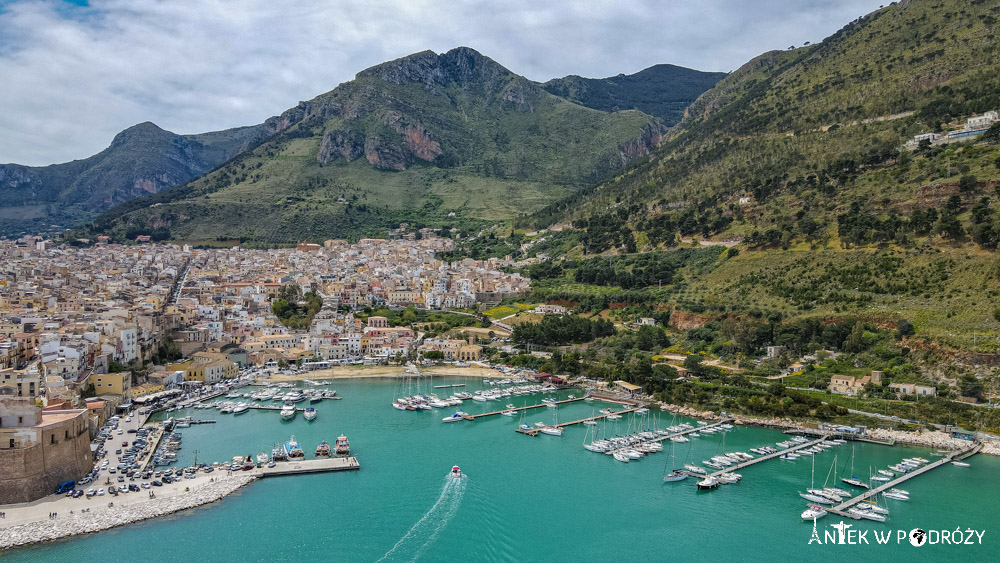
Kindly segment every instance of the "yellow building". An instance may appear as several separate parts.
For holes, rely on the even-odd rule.
[[[132,398],[131,381],[132,376],[131,372],[121,372],[109,374],[92,374],[89,381],[94,385],[95,392],[99,395],[108,394],[115,394],[127,399]]]

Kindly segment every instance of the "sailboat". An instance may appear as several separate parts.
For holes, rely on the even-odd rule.
[[[683,480],[687,478],[689,474],[685,471],[680,469],[675,469],[663,475],[663,482],[674,482]],[[669,462],[673,462],[675,458],[674,451],[675,445],[672,441],[670,455],[667,461]],[[664,472],[666,469],[666,463],[665,461]]]
[[[558,426],[558,411],[557,409],[553,411],[554,419],[554,424],[551,426],[542,426],[539,430],[541,433],[554,436],[561,436],[563,433],[563,429]]]
[[[851,474],[852,474],[850,478],[841,478],[841,481],[847,484],[861,488],[868,489],[871,487],[867,484],[854,476],[854,467],[855,447],[852,446],[851,467]]]
[[[834,504],[835,501],[831,498],[827,496],[819,494],[819,491],[814,488],[815,466],[815,458],[813,458],[812,466],[811,481],[810,487],[805,493],[801,492],[798,493],[801,497],[814,503],[823,504]]]

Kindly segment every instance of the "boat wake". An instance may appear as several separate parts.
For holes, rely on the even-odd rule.
[[[449,475],[446,480],[439,497],[435,503],[407,532],[388,552],[379,559],[377,563],[385,561],[415,561],[427,547],[432,544],[458,511],[466,486],[468,476],[461,478],[454,478]]]

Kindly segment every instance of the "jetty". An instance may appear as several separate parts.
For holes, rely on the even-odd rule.
[[[342,471],[359,470],[360,466],[356,457],[333,457],[281,462],[272,467],[264,466],[252,472],[262,477],[266,477]]]
[[[659,435],[655,438],[643,440],[645,442],[660,442],[688,434],[701,431],[705,429],[713,428],[721,426],[721,425],[733,422],[733,419],[724,419],[715,423],[703,426],[698,426],[673,433],[664,435]],[[632,445],[604,452],[607,455],[612,455],[623,450],[632,448]],[[619,412],[629,412],[628,410]]]
[[[612,414],[620,415],[636,411],[642,407],[634,407],[632,408],[606,414],[602,414],[572,421],[550,425],[548,427],[554,427],[561,428],[583,423],[587,421],[602,419]],[[525,435],[536,436],[542,428],[537,427],[527,430],[518,428],[516,431]]]
[[[738,471],[750,466],[779,457],[787,453],[817,445],[827,439],[827,435],[818,439],[801,443],[794,446],[755,458],[721,470],[716,471],[707,475],[707,477],[717,477],[722,474]],[[686,472],[691,476],[701,479],[706,477],[705,475],[698,475],[692,472]]]
[[[954,451],[942,458],[911,471],[903,474],[897,478],[849,499],[827,510],[831,513],[857,520],[862,518],[847,511],[853,506],[876,496],[881,493],[897,486],[919,475],[923,474],[960,458],[963,459],[976,454],[982,448],[982,444],[974,444],[969,447]]]
[[[507,411],[513,411],[518,412],[538,408],[545,407],[550,404],[565,404],[584,400],[587,397],[581,397],[556,401],[550,403],[543,403],[532,405],[528,405],[520,407],[516,407],[472,415],[468,415],[462,416],[466,420],[475,420],[480,418],[498,415]]]

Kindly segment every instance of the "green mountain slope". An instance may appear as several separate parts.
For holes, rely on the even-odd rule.
[[[606,112],[587,108],[546,92],[541,86],[515,74],[472,49],[459,48],[440,55],[427,51],[363,70],[353,80],[268,120],[266,125],[278,134],[254,149],[190,184],[119,206],[81,232],[85,234],[108,234],[121,239],[156,229],[159,235],[194,240],[237,237],[267,243],[379,234],[402,223],[433,226],[464,225],[473,227],[531,212],[647,154],[659,141],[664,128],[660,120],[638,111]]]
[[[14,164],[0,164],[0,236],[44,232],[49,229],[60,230],[57,226],[71,226],[125,201],[185,183],[210,171],[250,145],[263,131],[262,126],[245,127],[196,135],[179,135],[163,130],[148,121],[126,129],[117,135],[107,149],[87,159],[41,167],[31,167]]]
[[[611,181],[546,208],[539,215],[540,222],[573,221],[588,229],[585,246],[591,253],[634,244],[640,249],[672,244],[678,237],[739,238],[755,247],[891,245],[975,243],[993,249],[1000,233],[994,211],[1000,149],[979,137],[968,142],[925,147],[913,152],[899,149],[917,132],[960,128],[968,116],[1000,108],[1000,69],[997,65],[996,29],[1000,8],[994,1],[913,0],[891,5],[852,22],[820,44],[757,57],[707,91],[687,109],[686,116],[656,152]]]
[[[666,125],[672,126],[681,121],[686,108],[707,90],[726,77],[726,73],[704,72],[668,64],[659,64],[630,75],[621,75],[600,79],[592,79],[573,75],[551,80],[543,84],[544,90],[584,106],[605,111],[615,111],[635,109],[660,118]]]

